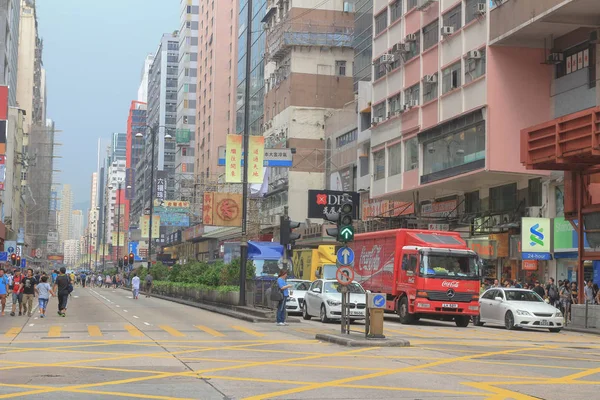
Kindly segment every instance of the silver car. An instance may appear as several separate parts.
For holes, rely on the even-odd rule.
[[[287,283],[293,285],[290,295],[286,303],[286,308],[288,313],[302,313],[303,307],[304,307],[305,295],[310,288],[311,282],[307,280],[289,279],[288,278]]]
[[[342,285],[336,280],[328,280],[318,279],[312,283],[310,288],[305,296],[305,306],[303,310],[303,318],[308,321],[313,316],[319,316],[319,319],[324,323],[334,320],[341,319],[341,289]],[[366,297],[365,291],[358,282],[353,282],[346,286],[350,294],[350,319],[365,319]]]

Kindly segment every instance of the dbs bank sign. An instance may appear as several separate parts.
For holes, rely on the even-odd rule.
[[[351,196],[354,206],[354,213],[353,218],[358,220],[358,211],[360,204],[359,194],[356,192],[349,192],[325,190],[309,190],[308,195],[308,218],[323,218],[325,214],[334,213],[339,213],[341,205],[342,198],[344,194],[348,194]]]

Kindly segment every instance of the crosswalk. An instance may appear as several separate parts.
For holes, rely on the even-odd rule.
[[[143,328],[137,327],[131,324],[125,324],[119,327],[111,326],[110,328],[104,329],[97,325],[87,325],[87,335],[91,338],[100,338],[122,334],[135,339],[143,339],[153,335],[160,334],[175,338],[196,338],[199,336],[213,339],[226,337],[237,338],[240,336],[250,339],[257,339],[266,337],[268,332],[263,332],[240,325],[226,326],[217,330],[206,326],[200,325],[185,327],[178,329],[169,325],[161,325]],[[0,338],[9,339],[13,339],[22,334],[35,334],[38,336],[44,336],[48,338],[59,338],[65,336],[73,336],[73,334],[85,335],[85,332],[72,330],[67,326],[53,325],[45,328],[37,327],[11,327],[4,331],[0,330]]]

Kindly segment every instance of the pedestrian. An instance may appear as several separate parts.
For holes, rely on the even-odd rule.
[[[145,283],[146,297],[149,298],[152,292],[153,284],[153,277],[150,272],[148,272],[145,279]]]
[[[105,288],[110,288],[111,283],[112,285],[112,280],[110,275],[108,274],[107,273],[105,280]]]
[[[87,277],[85,273],[86,272],[82,272],[80,276],[82,288],[85,288],[86,284],[86,281]]]
[[[564,321],[570,321],[571,297],[570,284],[568,280],[565,280],[562,287],[560,289],[560,307],[563,313]]]
[[[593,283],[591,280],[588,280],[586,286],[584,287],[584,291],[585,299],[587,304],[593,304],[594,302]]]
[[[52,281],[52,285],[54,285],[56,281],[57,275],[58,277],[58,273],[56,269],[54,269],[51,276]]]
[[[98,288],[102,288],[102,274],[98,274],[97,279],[97,284]]]
[[[522,285],[518,282],[519,281],[515,279],[514,281],[513,279],[512,287],[517,288],[522,288]]]
[[[600,293],[599,287],[598,284],[594,283],[593,286],[593,291],[595,302],[595,304],[600,304],[597,300]]]
[[[0,268],[0,304],[1,310],[0,315],[3,316],[5,315],[6,299],[8,295],[10,290],[9,285],[9,281],[6,275],[5,274],[5,270],[2,268]]]
[[[545,296],[545,292],[544,288],[540,285],[540,281],[536,279],[535,284],[532,290],[536,293],[543,299]]]
[[[48,276],[43,275],[41,278],[41,282],[37,284],[35,290],[38,296],[38,305],[40,314],[40,318],[45,318],[45,315],[50,296],[55,296],[55,293],[48,282]]]
[[[495,278],[494,283],[492,287],[496,288],[500,287],[500,284],[498,279],[496,279]]]
[[[17,269],[14,273],[13,279],[12,298],[12,307],[11,316],[15,316],[16,312],[17,304],[18,304],[19,313],[18,314],[20,317],[22,314],[22,310],[23,306],[22,302],[23,298],[22,289],[22,282],[23,278],[21,274],[21,271]]]
[[[57,278],[56,282],[52,290],[58,294],[58,315],[62,317],[66,316],[67,303],[69,294],[72,290],[72,282],[70,277],[66,274],[66,270],[65,266],[60,268],[60,273]]]
[[[279,301],[278,305],[277,310],[276,322],[278,326],[284,326],[288,324],[285,322],[286,316],[286,302],[289,297],[290,293],[290,289],[293,285],[287,283],[286,281],[288,272],[284,269],[279,272],[277,281],[277,285],[279,289],[283,294],[283,298]]]
[[[33,314],[33,300],[35,296],[35,288],[37,284],[37,281],[33,275],[33,271],[30,267],[27,271],[27,276],[23,280],[22,284],[23,300],[23,315],[27,314],[30,318]]]
[[[137,300],[139,295],[140,285],[140,279],[137,275],[135,272],[132,280],[132,284],[133,298]]]
[[[559,300],[560,296],[559,297],[559,292],[557,287],[555,284],[555,280],[551,277],[546,287],[545,293],[547,298],[549,299],[549,303],[554,306],[556,306],[556,304]]]

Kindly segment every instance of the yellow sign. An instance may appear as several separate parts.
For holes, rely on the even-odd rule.
[[[264,136],[249,136],[249,153],[248,176],[248,183],[258,183],[262,184],[264,177],[263,173],[264,153]]]
[[[235,193],[224,193],[204,192],[203,215],[203,221],[204,225],[224,226],[233,227],[237,227],[241,226],[242,203],[242,195]]]
[[[242,135],[227,134],[226,149],[226,183],[241,183],[242,181],[241,167],[242,145]]]
[[[149,215],[144,215],[140,217],[140,221],[141,237],[144,238],[149,238],[149,233],[150,219]],[[152,222],[152,238],[157,239],[160,235],[160,216],[157,215],[153,215]]]
[[[117,234],[118,232],[112,232],[112,245],[115,246],[121,246],[121,247],[126,245],[125,241],[125,237],[124,232],[120,232],[117,238]]]

